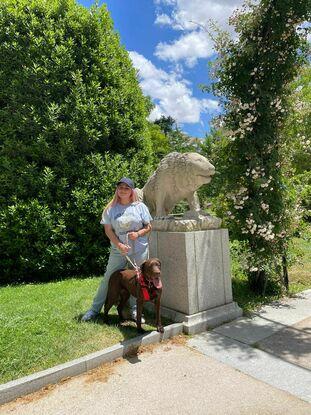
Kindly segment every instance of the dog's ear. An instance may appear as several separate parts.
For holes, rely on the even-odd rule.
[[[145,267],[146,261],[145,261],[141,264],[140,268],[142,273],[146,272],[145,271]]]

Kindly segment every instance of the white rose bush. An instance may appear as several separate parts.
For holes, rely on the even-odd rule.
[[[282,168],[285,162],[286,139],[282,131],[288,109],[289,85],[307,59],[306,31],[300,26],[310,18],[309,0],[263,0],[257,5],[247,4],[229,20],[238,34],[238,38],[232,39],[222,32],[216,39],[216,48],[218,56],[214,64],[215,81],[212,86],[212,91],[221,98],[224,110],[221,120],[227,138],[225,151],[227,155],[222,172],[223,181],[222,190],[226,196],[223,202],[227,212],[227,223],[234,238],[245,242],[248,249],[247,269],[251,289],[264,294],[269,281],[285,282],[287,286],[286,256],[288,245],[290,224],[293,213],[293,201]]]

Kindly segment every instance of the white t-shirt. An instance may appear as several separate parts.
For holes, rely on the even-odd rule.
[[[141,229],[152,221],[152,218],[146,205],[141,202],[136,202],[126,205],[117,204],[104,211],[100,223],[104,225],[105,224],[111,225],[116,235],[121,242],[130,246],[131,248],[127,254],[132,255],[135,253],[144,251],[148,244],[148,236],[140,236],[135,241],[131,240],[127,237],[127,233],[133,231],[137,231]]]

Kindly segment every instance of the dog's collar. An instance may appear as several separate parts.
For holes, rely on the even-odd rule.
[[[145,279],[145,278],[141,271],[139,269],[139,271],[137,274],[137,279],[138,283],[141,287],[144,299],[146,301],[154,299],[156,297],[157,289],[152,282],[152,281]]]

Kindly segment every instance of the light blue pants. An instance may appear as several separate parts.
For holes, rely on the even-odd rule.
[[[108,285],[110,277],[115,271],[122,269],[131,267],[127,260],[125,256],[121,254],[119,250],[114,246],[112,246],[110,252],[108,263],[106,269],[106,271],[94,298],[91,310],[96,313],[100,312],[105,302],[108,290]],[[134,259],[139,267],[144,261],[148,259],[149,255],[148,246],[143,252],[135,253],[129,257],[133,263]],[[131,296],[130,299],[130,304],[131,308],[136,307],[136,299]]]

